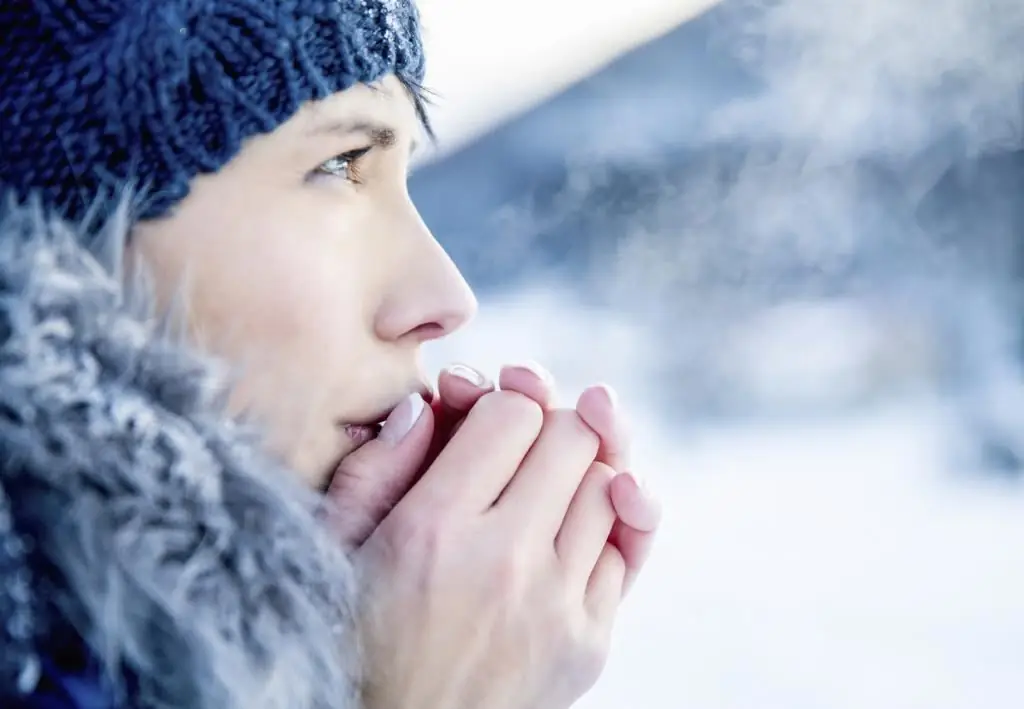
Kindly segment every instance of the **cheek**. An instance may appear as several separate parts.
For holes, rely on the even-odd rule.
[[[208,199],[194,202],[170,222],[146,227],[141,244],[163,297],[168,298],[181,283],[187,283],[189,319],[196,345],[234,366],[237,376],[230,403],[233,411],[249,410],[263,421],[275,447],[290,458],[311,457],[311,471],[321,457],[331,457],[337,444],[333,423],[351,406],[378,398],[372,395],[388,368],[374,333],[374,314],[388,291],[387,247],[374,234],[372,220],[315,194],[314,198],[264,195],[252,205],[272,205],[273,209],[223,210],[226,200]]]
[[[354,267],[358,254],[349,254],[340,249],[325,249],[307,234],[294,239],[278,236],[258,243],[234,260],[229,268],[220,268],[207,279],[194,310],[210,347],[237,362],[254,364],[258,371],[269,365],[273,371],[296,372],[307,378],[311,372],[323,372],[323,364],[356,356],[372,330],[366,307],[368,285],[361,270]]]
[[[372,271],[365,268],[364,240],[352,236],[358,225],[345,222],[319,205],[289,203],[279,195],[262,203],[275,205],[274,212],[217,208],[216,200],[196,200],[171,221],[142,227],[136,242],[141,256],[147,261],[162,301],[169,302],[184,283],[186,287],[190,329],[198,346],[240,367],[246,379],[257,376],[269,386],[298,378],[295,373],[323,372],[325,362],[343,364],[346,358],[359,357],[360,345],[372,331]]]
[[[308,476],[317,474],[338,455],[339,435],[335,423],[343,418],[348,408],[372,394],[373,369],[380,356],[363,303],[368,285],[359,271],[343,267],[353,263],[339,254],[332,258],[300,248],[278,253],[274,248],[271,253],[254,252],[245,260],[250,267],[236,271],[237,279],[221,281],[206,317],[217,336],[216,350],[241,369],[229,403],[234,412],[251,411],[263,422],[271,447],[283,455],[296,470]]]

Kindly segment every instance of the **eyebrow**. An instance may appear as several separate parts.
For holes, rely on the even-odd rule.
[[[329,135],[340,136],[349,136],[353,134],[362,134],[369,138],[375,147],[386,149],[394,147],[397,142],[397,130],[385,124],[368,119],[355,119],[321,123],[314,126],[307,131],[306,135],[313,138]],[[413,138],[409,151],[410,155],[416,152],[419,146],[418,141]]]

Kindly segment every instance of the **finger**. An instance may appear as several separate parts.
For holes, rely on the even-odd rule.
[[[484,511],[490,508],[518,469],[541,431],[544,414],[537,403],[516,392],[495,391],[484,395],[472,408],[455,434],[400,505],[453,512],[461,510]]]
[[[495,389],[495,384],[480,371],[462,364],[454,364],[441,371],[438,380],[438,401],[445,411],[455,415],[459,420],[485,394]]]
[[[609,633],[622,599],[626,568],[624,560],[618,549],[610,544],[606,544],[590,577],[586,592],[585,604],[592,618]]]
[[[618,396],[610,386],[604,384],[586,388],[577,401],[576,409],[580,416],[600,436],[601,444],[597,459],[620,472],[630,468],[630,438],[623,419],[618,409]]]
[[[556,551],[573,583],[578,583],[579,591],[583,591],[606,544],[617,518],[610,498],[610,484],[615,476],[615,471],[604,464],[596,462],[590,466],[571,503],[555,542]]]
[[[610,483],[610,499],[618,517],[608,541],[620,551],[626,566],[623,594],[628,593],[648,560],[662,515],[661,504],[640,485],[632,475],[627,473],[616,476]]]
[[[494,390],[495,384],[478,370],[461,364],[454,364],[443,370],[439,376],[438,397],[434,399],[435,422],[435,439],[429,459],[433,460],[462,424],[465,415],[484,394]],[[554,400],[553,377],[537,364],[507,366],[502,374],[502,390],[518,392],[532,399],[547,410]]]
[[[610,485],[610,492],[612,503],[620,519],[627,525],[643,532],[650,532],[655,531],[660,523],[662,512],[660,501],[655,497],[640,483],[634,474],[626,472],[617,475]]]
[[[545,413],[543,427],[536,441],[498,502],[497,509],[503,514],[507,513],[515,525],[525,522],[543,538],[553,541],[557,535],[573,497],[597,452],[599,443],[597,436],[582,420],[574,410],[561,409]]]
[[[631,590],[649,558],[655,537],[655,532],[642,532],[624,524],[621,520],[617,520],[609,537],[609,543],[617,549],[623,558],[626,569],[623,581],[622,594],[624,598]]]
[[[435,421],[434,436],[427,459],[432,462],[447,444],[466,414],[481,397],[494,390],[495,386],[487,377],[477,370],[461,364],[453,364],[439,374],[437,394],[432,402]]]
[[[518,392],[537,402],[546,411],[555,405],[555,385],[553,376],[544,368],[532,362],[522,364],[514,365],[508,365],[502,368],[499,374],[499,389]]]
[[[420,396],[416,394],[411,396],[394,410],[377,438],[366,443],[342,460],[327,491],[325,513],[327,522],[346,548],[356,548],[362,544],[413,484],[422,466],[431,441],[433,429],[433,414]],[[407,429],[406,433],[395,440],[391,432]]]
[[[435,457],[464,422],[464,415],[483,394],[494,389],[494,384],[477,370],[460,365],[454,365],[440,375],[439,382],[440,396],[438,400],[440,406],[434,410],[438,415],[438,422],[435,431]],[[502,370],[500,381],[502,390],[520,393],[535,401],[543,408],[548,409],[554,400],[553,379],[539,364],[508,366]],[[470,380],[465,383],[455,382],[456,377]],[[484,387],[474,391],[475,385]]]

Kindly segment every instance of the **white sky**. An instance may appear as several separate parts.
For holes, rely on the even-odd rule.
[[[717,0],[518,0],[419,0],[427,47],[428,87],[442,95],[433,113],[442,151],[451,150],[508,116],[524,110],[596,70],[623,53],[667,31],[714,4]]]

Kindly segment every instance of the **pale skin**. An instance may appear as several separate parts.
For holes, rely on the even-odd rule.
[[[628,438],[611,390],[597,385],[584,392],[574,408],[554,409],[551,379],[524,367],[505,367],[496,386],[472,370],[457,367],[442,374],[433,395],[420,365],[420,346],[455,331],[473,317],[477,303],[459,272],[419,218],[405,187],[410,159],[420,128],[413,103],[399,80],[389,76],[373,88],[360,85],[304,108],[270,134],[253,138],[221,172],[195,179],[191,193],[168,218],[138,225],[129,250],[129,264],[145,269],[161,302],[182,304],[193,343],[233,364],[239,375],[230,400],[234,412],[252,412],[267,431],[269,445],[308,485],[325,490],[335,512],[329,517],[340,543],[351,549],[367,580],[363,634],[369,662],[366,703],[370,709],[395,709],[412,705],[449,709],[558,709],[568,706],[593,684],[601,669],[619,603],[646,559],[659,516],[657,504],[629,475]],[[389,417],[379,438],[365,442],[366,425]]]

